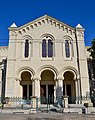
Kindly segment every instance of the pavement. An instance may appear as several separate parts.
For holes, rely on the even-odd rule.
[[[76,108],[71,109],[73,110],[69,109],[69,111],[68,113],[66,112],[61,113],[63,112],[59,110],[58,111],[54,109],[51,110],[53,111],[48,111],[48,112],[47,114],[47,110],[40,111],[37,113],[35,113],[35,111],[33,108],[34,111],[31,112],[31,109],[25,109],[9,108],[6,108],[2,109],[4,110],[0,109],[0,120],[95,120],[95,108],[92,109],[92,108],[87,109],[90,111],[92,110],[92,114],[91,111],[89,115],[89,111],[87,114],[79,114],[80,112],[78,113]]]
[[[61,113],[41,113],[31,114],[27,114],[27,115],[19,113],[20,114],[0,114],[0,120],[95,120],[95,115],[90,115],[92,114],[88,115],[82,114],[81,115],[77,114],[65,113],[67,114]]]

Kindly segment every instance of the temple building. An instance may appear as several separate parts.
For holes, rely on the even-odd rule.
[[[54,103],[58,97],[65,96],[72,97],[76,97],[74,98],[85,96],[85,97],[89,96],[90,92],[89,79],[88,72],[87,59],[84,41],[84,28],[79,24],[74,28],[54,18],[47,15],[45,15],[33,21],[18,27],[14,22],[9,28],[9,45],[7,46],[1,46],[0,49],[0,62],[2,62],[2,60],[7,58],[6,78],[5,85],[5,97],[21,97],[25,99],[29,99],[32,97],[30,96],[35,96],[39,98],[52,98],[52,103]],[[77,104],[77,103],[85,103],[84,99],[81,99],[81,102],[80,101],[80,99],[74,99],[72,102],[69,98],[69,103]],[[0,72],[0,96],[2,93],[2,69]],[[45,102],[45,101],[41,101],[40,104],[46,103]],[[89,100],[87,98],[86,102],[88,102],[89,104]]]

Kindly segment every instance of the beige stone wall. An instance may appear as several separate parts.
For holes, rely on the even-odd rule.
[[[8,52],[8,47],[6,46],[0,46],[0,63],[2,60],[3,59],[7,58]]]
[[[6,46],[0,46],[0,62],[2,62],[2,60],[7,58],[8,52],[8,47]],[[2,81],[2,69],[1,71],[2,66],[0,66],[0,95],[1,97],[1,93]]]
[[[75,29],[70,26],[67,25],[51,17],[47,16],[42,16],[44,17],[39,18],[36,20],[25,25],[20,27],[12,26],[9,29],[9,41],[8,54],[7,73],[6,92],[6,96],[22,96],[22,87],[20,84],[21,77],[21,73],[24,71],[29,71],[31,74],[31,80],[41,80],[41,72],[46,69],[53,71],[54,74],[55,84],[61,86],[62,88],[62,82],[64,79],[64,75],[65,71],[72,71],[74,75],[74,79],[77,80],[79,79],[79,74],[78,70],[77,57]],[[77,38],[78,42],[79,54],[79,63],[80,67],[81,81],[82,95],[86,95],[86,92],[89,92],[89,82],[88,75],[87,62],[84,44],[84,32],[83,28],[77,28],[76,31]],[[47,35],[53,38],[54,50],[53,57],[51,58],[42,58],[42,37],[44,36]],[[70,58],[66,58],[65,53],[65,40],[70,40],[70,54]],[[29,41],[29,57],[27,58],[24,57],[24,44],[26,39],[30,40]],[[39,83],[36,81],[37,86],[35,86],[36,91],[35,95],[36,93],[39,97],[39,89],[37,90],[39,87],[40,81]],[[63,80],[59,83],[56,82],[58,82],[57,80]]]

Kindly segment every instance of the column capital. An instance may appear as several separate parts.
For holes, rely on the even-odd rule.
[[[19,78],[15,78],[16,81],[21,81],[21,79]]]
[[[38,77],[33,77],[32,80],[35,81],[35,80],[39,81],[42,80]]]
[[[64,80],[64,77],[57,77],[57,80]]]

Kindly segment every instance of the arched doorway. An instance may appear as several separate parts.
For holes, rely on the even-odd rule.
[[[22,72],[21,76],[21,80],[20,85],[21,83],[23,93],[22,94],[23,98],[28,100],[32,98],[30,98],[32,95],[32,85],[31,76],[30,72],[26,71],[25,71],[23,72]]]
[[[75,99],[76,93],[75,84],[74,77],[74,73],[70,71],[66,71],[64,74],[63,88],[63,95],[70,97],[68,99],[69,104],[75,103]]]
[[[44,70],[41,74],[41,79],[40,86],[40,90],[41,104],[46,104],[48,102],[51,104],[55,103],[54,102],[54,88],[55,84],[54,77],[54,73],[50,70]]]

